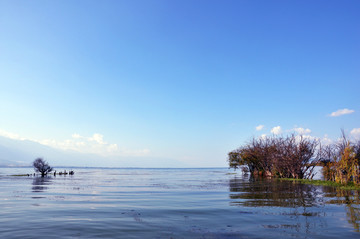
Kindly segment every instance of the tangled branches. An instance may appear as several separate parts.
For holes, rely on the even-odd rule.
[[[312,178],[314,175],[313,171],[319,160],[316,149],[319,144],[317,140],[299,136],[291,135],[286,137],[276,137],[254,138],[247,144],[229,153],[228,156],[229,166],[235,169],[243,165],[247,165],[251,174],[255,175],[270,176],[274,176],[284,178],[297,178],[301,179],[306,178]]]

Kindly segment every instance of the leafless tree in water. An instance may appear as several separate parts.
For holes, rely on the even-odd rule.
[[[34,170],[37,172],[41,173],[42,178],[43,177],[53,170],[53,168],[49,166],[47,162],[41,158],[37,158],[33,163]]]

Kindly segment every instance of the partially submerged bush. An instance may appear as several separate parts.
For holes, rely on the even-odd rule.
[[[250,142],[228,154],[229,167],[236,169],[241,167],[242,165],[246,165],[252,175],[273,176],[283,178],[312,179],[314,175],[314,168],[317,164],[323,166],[322,170],[325,180],[332,181],[343,184],[353,183],[359,186],[360,182],[360,140],[356,143],[351,142],[342,130],[342,138],[337,143],[323,146],[315,139],[308,138],[301,136],[292,135],[284,137],[276,137],[276,136],[261,138],[253,138]]]
[[[291,135],[286,137],[276,137],[254,138],[247,144],[233,151],[228,154],[229,158],[228,159],[230,167],[236,169],[243,165],[247,165],[252,175],[273,176],[284,178],[312,178],[314,175],[313,171],[319,159],[316,153],[316,149],[319,144],[317,140],[307,138],[300,136]]]
[[[325,147],[322,151],[322,157],[323,175],[325,180],[334,181],[338,183],[346,184],[349,183],[360,184],[360,172],[359,168],[360,164],[360,141],[356,143],[351,142],[346,136],[342,130],[342,137],[340,141],[334,144],[329,145]]]
[[[49,166],[47,162],[41,158],[37,158],[33,163],[34,170],[37,172],[41,173],[42,178],[43,177],[53,170],[53,168]]]

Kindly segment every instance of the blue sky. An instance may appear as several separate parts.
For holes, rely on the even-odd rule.
[[[296,129],[314,137],[336,140],[342,127],[353,138],[360,138],[360,78],[360,1],[243,1],[147,1],[133,0],[129,1],[0,1],[0,135],[16,139],[28,139],[60,149],[105,155],[112,158],[116,167],[116,159],[127,156],[139,160],[147,158],[176,160],[193,167],[226,166],[227,152],[239,146],[254,136],[291,133]],[[330,114],[339,110],[344,110],[335,116]],[[265,125],[261,130],[255,130],[258,125]]]

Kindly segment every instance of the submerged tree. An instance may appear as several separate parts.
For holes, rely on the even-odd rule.
[[[228,154],[229,158],[228,159],[230,167],[236,169],[242,165],[246,165],[252,175],[273,176],[284,178],[312,178],[314,175],[314,168],[318,162],[318,157],[316,150],[318,144],[317,140],[304,137],[300,135],[292,135],[285,137],[277,137],[253,138],[250,142]]]
[[[49,166],[47,162],[41,158],[36,158],[38,159],[34,160],[33,165],[35,171],[41,173],[42,178],[43,177],[53,170],[53,168]]]

